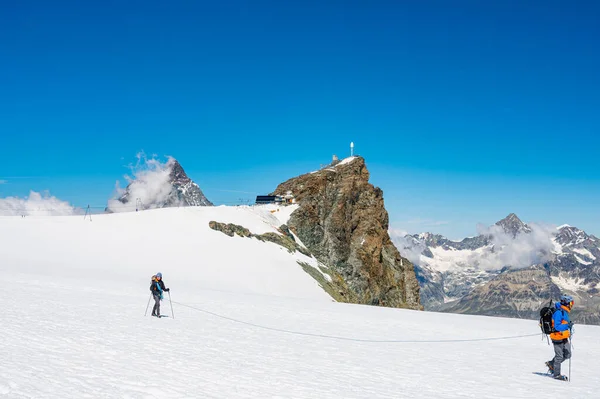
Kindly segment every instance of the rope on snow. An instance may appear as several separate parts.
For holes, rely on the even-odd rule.
[[[484,338],[462,339],[430,340],[379,340],[355,338],[331,335],[312,333],[303,332],[283,329],[261,325],[221,315],[217,313],[196,307],[173,301],[172,303],[214,316],[223,319],[237,323],[271,331],[296,335],[314,337],[368,343],[451,343],[472,342],[493,341],[506,340],[538,336],[540,333],[521,335]]]

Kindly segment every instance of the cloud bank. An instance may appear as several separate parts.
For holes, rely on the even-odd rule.
[[[478,226],[478,234],[491,237],[491,244],[478,251],[469,250],[449,251],[447,258],[458,265],[477,267],[484,270],[499,270],[507,266],[514,268],[524,268],[549,261],[555,246],[553,239],[556,234],[556,227],[538,224],[528,224],[531,229],[530,233],[521,232],[514,237],[500,226],[496,225],[488,227]],[[434,263],[436,261],[421,255],[427,248],[424,243],[408,235],[404,231],[396,229],[389,229],[390,237],[402,255],[414,263],[420,265]]]
[[[398,229],[390,228],[388,232],[393,243],[395,244],[401,255],[410,261],[414,264],[419,264],[422,251],[426,249],[426,246],[421,242],[408,235],[408,232]]]
[[[117,180],[114,197],[108,200],[108,210],[115,212],[129,212],[138,209],[151,209],[164,202],[172,195],[173,188],[170,182],[170,175],[176,159],[168,157],[166,163],[156,159],[156,155],[149,158],[142,151],[136,155],[137,161],[135,165],[129,165],[130,174],[123,176],[127,183],[127,188],[122,188]],[[126,204],[118,200],[126,195],[127,200]]]
[[[523,268],[546,262],[550,259],[554,246],[553,239],[557,229],[538,224],[528,224],[532,231],[529,233],[521,233],[514,237],[510,234],[506,233],[502,227],[495,225],[481,230],[479,234],[492,235],[493,252],[478,258],[473,256],[473,261],[478,261],[480,267],[487,270],[498,270],[505,266],[509,266],[513,268]]]
[[[60,200],[46,192],[42,193],[31,191],[29,196],[23,198],[13,197],[0,198],[0,216],[65,216],[82,214],[83,212],[80,208],[76,208],[67,202]]]

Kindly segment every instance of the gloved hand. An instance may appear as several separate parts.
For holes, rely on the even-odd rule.
[[[574,324],[571,320],[568,324],[569,328],[570,331],[573,327]]]
[[[164,291],[169,292],[170,290],[170,288],[165,288]]]

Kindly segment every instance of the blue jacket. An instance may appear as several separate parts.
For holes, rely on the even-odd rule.
[[[157,281],[153,279],[151,284],[150,289],[154,295],[160,296],[162,300],[162,295],[163,291],[168,292],[170,288],[165,288],[164,281],[163,283],[162,279]]]
[[[560,304],[560,302],[555,303],[556,310],[553,315],[553,328],[556,331],[550,334],[550,338],[555,341],[559,341],[570,338],[570,332],[569,328],[570,320],[569,314],[570,310],[569,308]]]

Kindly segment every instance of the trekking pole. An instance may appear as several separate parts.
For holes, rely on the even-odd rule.
[[[147,305],[146,310],[144,316],[148,315],[147,314],[147,311],[151,300],[152,298],[152,293],[150,293],[150,295]]]
[[[172,312],[172,316],[174,320],[174,315],[173,311],[172,302],[171,298],[170,291],[168,291],[170,304]]]
[[[573,353],[572,336],[570,337],[571,355],[569,358],[569,382],[571,382],[571,366]]]

